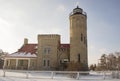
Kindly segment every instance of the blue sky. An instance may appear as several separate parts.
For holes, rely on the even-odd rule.
[[[87,18],[88,46],[88,50],[89,64],[93,63],[97,63],[98,61],[97,59],[104,53],[109,53],[113,52],[120,51],[120,42],[119,44],[120,38],[120,31],[119,33],[120,27],[120,0],[0,0],[0,38],[1,36],[0,43],[0,48],[10,53],[17,51],[23,44],[23,40],[24,38],[28,38],[30,43],[37,43],[37,35],[40,34],[60,34],[61,36],[61,42],[64,43],[69,43],[69,15],[72,11],[78,4],[86,13],[87,11]]]

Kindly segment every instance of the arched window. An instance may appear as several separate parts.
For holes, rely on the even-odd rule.
[[[78,54],[78,62],[80,62],[80,54]]]

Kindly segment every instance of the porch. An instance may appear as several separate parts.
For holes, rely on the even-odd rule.
[[[23,70],[34,70],[36,67],[36,59],[34,58],[5,58],[4,61],[3,69],[10,69]]]

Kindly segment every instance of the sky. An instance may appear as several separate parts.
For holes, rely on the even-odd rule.
[[[38,34],[60,34],[61,36],[61,42],[64,43],[69,43],[69,38],[70,34],[69,29],[70,28],[69,21],[69,15],[72,11],[77,5],[84,10],[87,14],[87,24],[88,44],[88,58],[89,64],[96,63],[98,63],[98,60],[103,53],[107,54],[115,52],[120,52],[120,26],[120,0],[0,0],[0,49],[1,49],[6,52],[11,53],[15,52],[23,45],[24,39],[24,38],[28,38],[29,39],[29,43],[37,43],[37,38]]]

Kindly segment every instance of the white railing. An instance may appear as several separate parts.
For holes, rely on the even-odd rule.
[[[3,77],[14,77],[25,78],[29,79],[27,78],[37,78],[35,79],[39,78],[37,79],[42,78],[49,78],[54,79],[58,78],[63,79],[88,79],[86,80],[91,79],[112,79],[116,78],[120,79],[120,71],[91,71],[93,72],[89,71],[33,71],[19,70],[0,70],[0,76]]]

